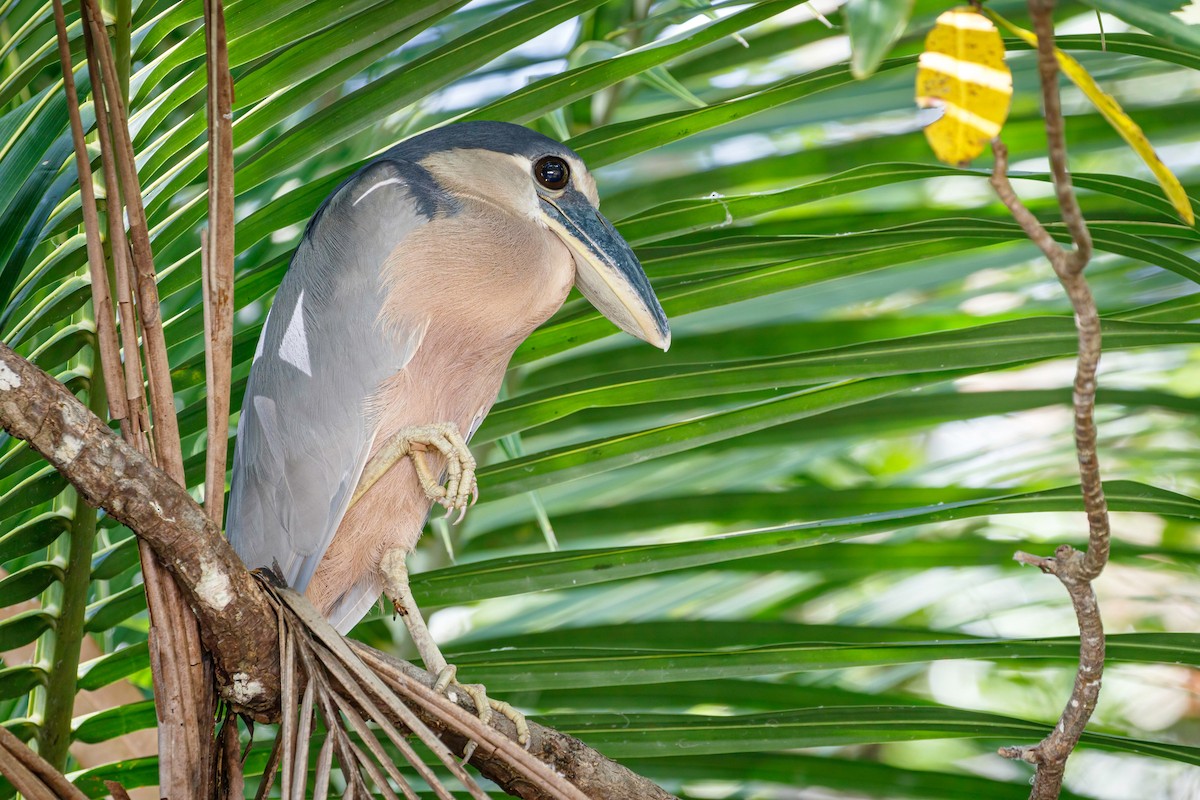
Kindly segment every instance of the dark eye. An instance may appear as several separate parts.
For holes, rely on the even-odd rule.
[[[554,156],[547,156],[538,160],[534,166],[534,174],[538,182],[546,188],[553,190],[562,190],[567,184],[570,177],[570,171],[566,162],[561,158]]]

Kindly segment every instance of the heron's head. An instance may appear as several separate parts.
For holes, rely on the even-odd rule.
[[[450,196],[467,197],[537,221],[546,235],[559,238],[574,257],[576,287],[598,310],[622,330],[666,351],[672,338],[666,316],[632,248],[600,212],[595,182],[578,155],[562,144],[522,126],[498,122],[475,122],[446,126],[402,143],[404,157],[423,166]]]

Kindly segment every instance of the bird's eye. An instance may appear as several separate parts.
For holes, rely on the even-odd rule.
[[[545,156],[537,161],[534,166],[534,176],[543,187],[553,190],[562,190],[567,184],[570,177],[570,171],[566,162],[561,158],[554,156]]]

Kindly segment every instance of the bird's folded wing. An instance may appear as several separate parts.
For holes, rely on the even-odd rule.
[[[419,166],[383,160],[372,163],[344,183],[318,211],[299,245],[263,329],[247,386],[238,427],[227,526],[229,540],[249,568],[278,565],[290,586],[303,592],[339,526],[370,451],[373,433],[366,403],[382,381],[404,368],[419,346],[421,330],[384,329],[377,321],[385,290],[380,283],[380,267],[409,232],[429,219],[429,206]]]

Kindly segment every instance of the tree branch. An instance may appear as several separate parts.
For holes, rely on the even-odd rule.
[[[1049,559],[1018,552],[1014,559],[1056,576],[1069,592],[1080,630],[1080,659],[1072,694],[1053,731],[1038,744],[1030,747],[1004,747],[998,752],[1006,757],[1023,760],[1037,767],[1030,800],[1053,800],[1060,796],[1066,763],[1097,705],[1105,659],[1105,642],[1102,621],[1091,582],[1099,576],[1108,560],[1110,544],[1109,516],[1101,482],[1094,411],[1101,343],[1098,311],[1083,272],[1092,255],[1092,241],[1070,180],[1058,83],[1058,67],[1053,28],[1053,0],[1028,0],[1038,38],[1038,68],[1041,81],[1050,168],[1063,218],[1075,247],[1069,252],[1060,247],[1016,195],[1007,176],[1007,150],[1000,138],[993,140],[995,163],[990,184],[1029,237],[1046,255],[1072,303],[1078,335],[1078,353],[1073,395],[1075,439],[1084,506],[1089,526],[1089,544],[1085,553],[1064,544]]]
[[[1065,125],[1058,86],[1058,63],[1055,45],[1053,17],[1054,0],[1030,0],[1029,4],[1038,41],[1038,68],[1043,97],[1044,119],[1050,168],[1063,219],[1072,237],[1075,251],[1067,256],[1066,265],[1072,272],[1080,273],[1092,255],[1092,241],[1072,186],[1069,173],[1065,140]]]
[[[86,800],[86,796],[49,763],[31,749],[14,734],[0,725],[0,772],[8,777],[14,788],[29,800]]]
[[[0,426],[17,438],[24,439],[66,477],[90,504],[104,509],[147,542],[173,575],[200,622],[201,633],[222,681],[221,695],[238,710],[262,722],[280,720],[281,677],[279,620],[261,586],[246,570],[216,526],[188,493],[86,409],[65,387],[0,342]],[[674,800],[670,794],[572,737],[530,722],[531,751],[594,799],[643,797],[647,800]],[[479,747],[470,762],[507,793],[531,800],[544,800],[547,796],[523,780],[502,749]],[[349,641],[360,658],[382,675],[434,686],[435,676],[359,643]],[[445,729],[427,709],[418,706],[411,709],[432,728]],[[501,733],[512,738],[511,723],[500,716],[494,723]],[[470,699],[460,692],[457,705],[474,714]],[[465,741],[447,737],[447,744],[460,749]]]
[[[68,479],[92,507],[101,508],[136,532],[166,565],[201,624],[205,646],[214,656],[226,698],[256,719],[267,721],[278,714],[278,660],[274,618],[257,585],[218,530],[184,489],[119,437],[59,383],[0,342],[0,423],[12,436],[25,440]]]

